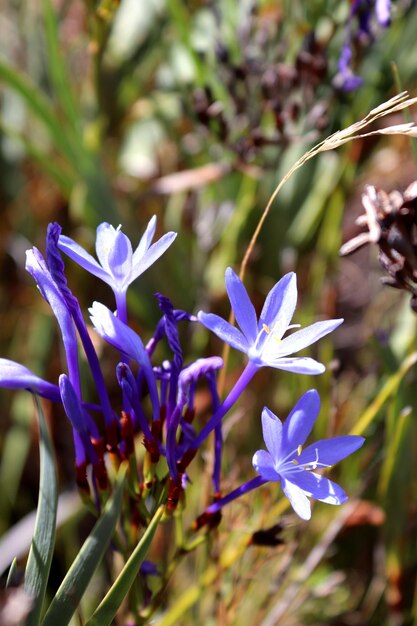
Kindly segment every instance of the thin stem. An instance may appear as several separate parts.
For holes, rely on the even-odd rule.
[[[249,361],[238,380],[226,398],[216,411],[212,417],[193,442],[192,448],[197,450],[208,436],[220,423],[222,419],[230,409],[240,396],[254,375],[258,367]]]
[[[127,304],[126,291],[122,292],[113,291],[116,299],[117,317],[123,322],[127,325],[128,323]]]
[[[256,476],[256,477],[245,483],[208,507],[207,506],[206,513],[213,514],[219,511],[227,504],[238,498],[263,485],[269,481],[260,476]]]

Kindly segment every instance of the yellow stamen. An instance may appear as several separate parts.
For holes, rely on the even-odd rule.
[[[263,329],[268,335],[270,332],[270,328],[265,324],[263,324]]]
[[[294,465],[298,465],[298,461],[295,459],[293,459],[292,462]]]
[[[300,456],[302,451],[302,445],[300,444],[297,448],[297,452],[298,456]]]

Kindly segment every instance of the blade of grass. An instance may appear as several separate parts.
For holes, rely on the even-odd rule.
[[[22,144],[27,155],[32,159],[39,164],[39,165],[55,183],[65,196],[69,196],[75,184],[76,180],[75,176],[72,176],[67,167],[62,164],[57,163],[50,155],[41,151],[31,142],[14,130],[4,125],[0,118],[0,129],[8,136]]]
[[[64,626],[69,623],[80,602],[83,595],[94,573],[99,565],[112,538],[121,509],[124,483],[127,466],[122,465],[116,480],[116,488],[113,496],[107,503],[103,513],[95,525],[92,531],[86,540],[59,588],[44,618],[43,626]]]
[[[7,578],[6,584],[6,588],[13,585],[15,580],[16,578],[17,580],[17,560],[18,559],[14,558],[10,566]]]
[[[73,130],[81,137],[79,132],[80,128],[80,116],[72,92],[67,70],[60,51],[60,46],[57,20],[50,0],[43,0],[43,9],[47,49],[47,59],[50,78],[54,89],[55,94]]]
[[[48,579],[55,541],[55,534],[58,493],[55,459],[52,445],[43,412],[38,398],[36,398],[40,435],[39,443],[40,453],[40,476],[38,506],[34,533],[25,572],[24,589],[34,600],[33,608],[26,622],[26,626],[37,626],[40,622],[42,608]]]
[[[62,125],[56,116],[51,103],[37,87],[31,83],[27,77],[0,59],[0,77],[8,86],[19,94],[28,108],[44,126],[48,131],[56,147],[65,156],[76,169],[79,161],[79,156],[72,143],[65,131],[65,126]]]
[[[389,377],[375,399],[364,412],[353,429],[349,434],[356,435],[362,435],[375,418],[384,404],[397,390],[400,383],[409,370],[412,368],[417,361],[417,352],[413,352],[405,360],[400,368],[396,373]]]
[[[392,62],[391,65],[395,83],[399,93],[403,91],[401,78],[399,72],[397,64],[394,62]],[[417,142],[414,138],[410,138],[410,145],[414,160],[417,165]],[[411,123],[413,120],[410,112],[405,108],[403,114],[405,122]]]
[[[117,579],[105,597],[91,617],[85,626],[109,626],[125,597],[128,593],[137,575],[151,543],[165,508],[161,505],[157,510],[143,536],[128,560]]]

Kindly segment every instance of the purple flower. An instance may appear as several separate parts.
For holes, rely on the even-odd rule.
[[[59,287],[53,279],[45,261],[42,255],[38,249],[34,247],[26,252],[26,269],[32,276],[36,282],[40,292],[44,298],[49,304],[56,318],[60,328],[64,345],[69,375],[72,383],[78,394],[80,393],[80,377],[78,361],[78,352],[76,332],[68,305],[60,291]]]
[[[143,369],[144,375],[148,384],[153,410],[153,419],[159,419],[159,401],[155,378],[149,356],[140,338],[133,330],[117,317],[105,306],[98,302],[94,302],[92,306],[89,310],[92,323],[97,333],[105,340],[116,348],[123,354],[139,363]]]
[[[90,436],[98,440],[99,436],[98,430],[94,422],[89,415],[83,408],[75,391],[68,377],[63,373],[59,379],[59,388],[64,408],[73,428],[76,463],[77,466],[81,466],[87,456],[93,464],[97,464],[97,456],[91,441]]]
[[[391,0],[375,0],[375,11],[377,18],[378,22],[381,26],[386,27],[390,25],[391,19]]]
[[[295,326],[290,324],[296,305],[297,297],[296,277],[294,273],[287,273],[269,292],[258,321],[254,307],[242,282],[232,269],[228,268],[225,275],[226,288],[233,311],[241,331],[217,315],[199,312],[198,320],[226,343],[246,354],[256,367],[268,366],[297,373],[310,374],[319,374],[325,371],[324,365],[310,358],[304,357],[290,357],[290,355],[303,349],[334,330],[342,323],[344,319],[336,319],[318,322],[296,332],[282,339],[286,331]]]
[[[311,431],[319,413],[320,399],[316,390],[311,389],[302,396],[283,425],[277,416],[265,407],[262,414],[263,434],[267,450],[258,450],[253,457],[253,466],[265,481],[279,481],[295,512],[303,519],[307,520],[311,518],[310,497],[329,504],[338,505],[346,501],[347,497],[341,487],[327,478],[314,472],[314,470],[329,467],[352,453],[362,446],[364,438],[357,436],[342,436],[315,442],[303,450],[302,446]]]
[[[364,82],[362,78],[354,74],[351,68],[352,52],[350,37],[343,44],[338,64],[338,73],[334,79],[334,86],[346,92],[354,91],[361,86]]]
[[[129,285],[150,267],[167,249],[176,237],[176,233],[170,231],[164,235],[156,242],[152,244],[152,240],[154,236],[156,227],[156,216],[153,216],[148,225],[134,253],[131,243],[127,236],[121,231],[121,225],[117,229],[105,222],[98,226],[96,240],[96,252],[98,261],[71,238],[64,236],[59,236],[59,248],[77,263],[92,274],[106,282],[112,289],[115,295],[120,318],[125,320],[126,314],[125,296]]]

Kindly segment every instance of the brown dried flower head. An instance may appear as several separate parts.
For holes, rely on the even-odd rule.
[[[380,263],[388,275],[382,279],[383,283],[392,287],[408,291],[412,294],[411,303],[413,310],[417,312],[417,181],[415,181],[403,192],[395,190],[388,194],[370,185],[366,187],[362,199],[365,212],[357,218],[356,224],[366,229],[341,247],[340,251],[341,255],[347,255],[369,243],[378,245]]]

